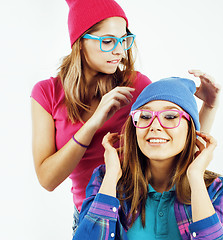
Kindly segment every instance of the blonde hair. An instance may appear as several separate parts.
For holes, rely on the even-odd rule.
[[[89,103],[89,90],[86,86],[85,82],[85,78],[82,69],[81,42],[84,34],[93,32],[100,28],[100,26],[104,20],[92,26],[89,30],[88,30],[73,44],[71,53],[63,59],[62,63],[59,69],[58,77],[60,78],[65,94],[65,103],[67,110],[69,118],[73,123],[77,121],[82,121],[81,115],[85,111],[89,111],[90,108]],[[97,77],[97,85],[94,96],[100,100],[102,96],[117,86],[132,86],[136,73],[134,69],[134,60],[132,48],[127,51],[125,59],[123,58],[115,73],[111,75],[99,73]]]
[[[145,207],[148,194],[148,185],[152,180],[152,176],[148,159],[140,150],[137,143],[136,130],[132,122],[131,116],[129,116],[124,127],[121,143],[122,145],[121,149],[122,163],[122,176],[118,183],[118,187],[119,199],[124,210],[124,202],[125,200],[130,207],[129,215],[127,216],[131,223],[130,228],[135,220],[137,211],[140,211],[142,224],[145,228]],[[186,173],[188,167],[194,158],[196,135],[195,127],[192,119],[188,124],[188,133],[185,145],[183,151],[176,156],[175,163],[175,167],[172,172],[169,184],[170,187],[176,186],[176,196],[179,202],[186,204],[191,204],[191,192]],[[218,175],[209,171],[205,171],[204,179],[207,187],[211,184]]]

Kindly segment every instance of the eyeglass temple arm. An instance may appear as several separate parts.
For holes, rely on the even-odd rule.
[[[92,34],[85,34],[83,37],[83,38],[90,39],[100,40],[101,37],[90,35]]]
[[[189,121],[190,121],[190,115],[185,112],[184,111],[182,115]]]

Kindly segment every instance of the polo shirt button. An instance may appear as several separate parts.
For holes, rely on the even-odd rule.
[[[194,232],[192,233],[193,237],[196,237],[197,236],[196,232]]]
[[[112,239],[115,235],[114,233],[111,233],[111,234]]]
[[[116,212],[117,210],[116,206],[115,208],[114,206],[112,209],[113,212]]]
[[[162,217],[163,217],[164,213],[163,215],[163,212],[159,212],[159,216]]]

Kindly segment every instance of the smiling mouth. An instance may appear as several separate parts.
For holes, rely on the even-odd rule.
[[[120,60],[118,58],[117,60],[107,61],[109,63],[116,64],[120,62]]]
[[[147,141],[150,143],[166,143],[170,140],[162,139],[148,139]]]

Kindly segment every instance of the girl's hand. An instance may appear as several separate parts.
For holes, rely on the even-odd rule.
[[[216,140],[211,136],[207,134],[202,133],[197,131],[197,135],[202,138],[202,139],[205,143],[204,145],[197,137],[196,142],[196,146],[198,147],[198,151],[195,154],[195,158],[191,164],[189,166],[187,170],[187,174],[189,181],[190,179],[191,178],[202,177],[202,180],[205,171],[211,161],[213,156],[213,152],[217,144]]]
[[[220,86],[216,84],[215,85],[214,78],[204,73],[199,70],[189,70],[188,72],[196,77],[199,77],[201,82],[200,86],[196,88],[198,89],[197,90],[195,94],[198,98],[204,101],[207,106],[212,108],[216,106],[218,103],[218,99],[220,90]]]
[[[102,141],[102,144],[105,149],[104,155],[104,159],[106,167],[106,174],[110,175],[115,178],[116,178],[117,182],[119,182],[118,181],[122,175],[122,172],[119,157],[117,151],[113,146],[113,144],[119,140],[119,136],[118,133],[112,133],[108,132],[104,137]]]
[[[101,100],[91,119],[96,128],[99,128],[119,110],[130,103],[133,97],[131,93],[132,92],[136,90],[134,88],[126,87],[116,87],[109,92],[104,95]]]

